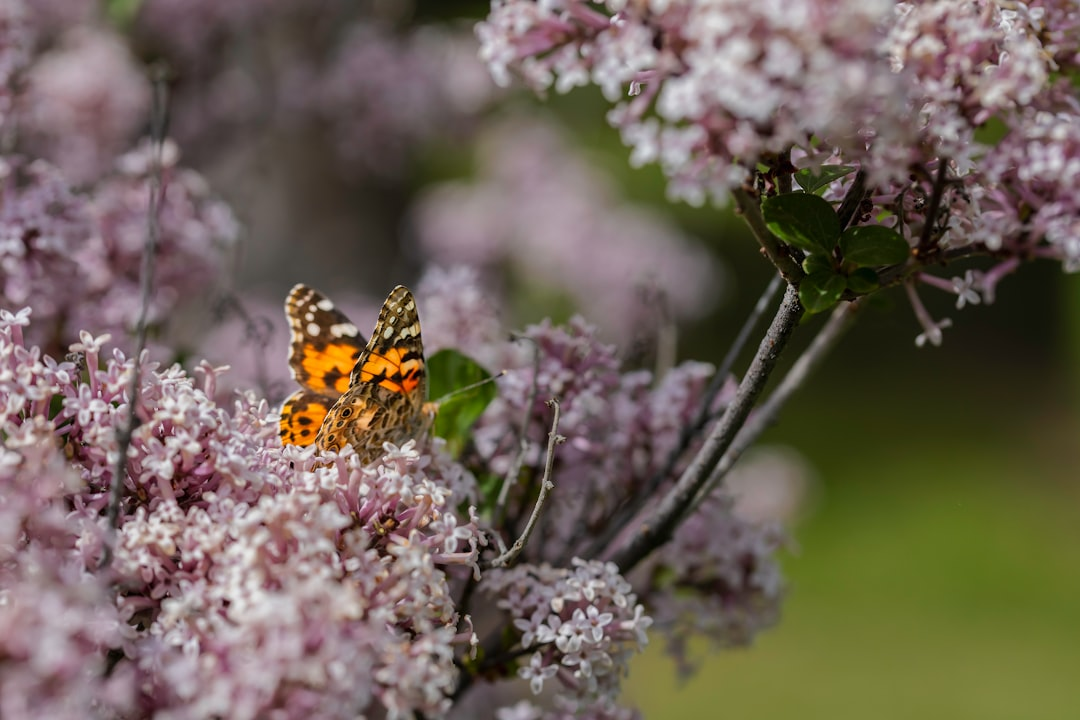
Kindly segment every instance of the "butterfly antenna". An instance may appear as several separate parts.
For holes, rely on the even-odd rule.
[[[507,371],[504,369],[489,377],[460,388],[455,389],[437,399],[435,402],[437,405],[441,405],[454,396],[469,392],[487,383],[492,382],[505,375]]]

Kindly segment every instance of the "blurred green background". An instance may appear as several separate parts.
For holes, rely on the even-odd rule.
[[[915,323],[899,294],[894,308],[864,315],[801,395],[796,395],[766,440],[794,445],[812,462],[820,476],[815,500],[803,522],[791,530],[799,548],[783,562],[790,586],[781,622],[748,649],[713,653],[702,643],[696,650],[707,658],[700,673],[680,685],[658,639],[634,667],[625,693],[648,717],[849,718],[1080,718],[1080,501],[1076,358],[1069,339],[1080,297],[1076,280],[1048,265],[1026,268],[1003,285],[996,305],[952,311],[945,305],[934,309],[955,319],[942,348],[914,348]]]

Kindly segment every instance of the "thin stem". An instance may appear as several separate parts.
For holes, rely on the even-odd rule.
[[[626,544],[610,555],[619,568],[626,574],[653,550],[667,542],[677,525],[690,509],[692,501],[698,494],[746,421],[755,402],[760,395],[775,366],[778,359],[804,313],[796,288],[789,285],[779,308],[736,392],[736,396],[710,434],[701,449],[673,488],[660,502],[652,513],[644,519]]]
[[[541,480],[539,492],[535,505],[525,528],[509,550],[488,563],[488,567],[496,568],[505,567],[513,563],[523,550],[539,518],[543,507],[549,493],[554,487],[551,477],[553,470],[555,447],[565,441],[565,437],[557,433],[560,416],[560,405],[555,397],[546,403],[553,408],[554,413],[551,428],[549,432],[544,474]]]
[[[803,385],[850,326],[862,304],[861,300],[839,305],[832,313],[828,321],[762,405],[749,417],[697,496],[692,505],[693,509],[718,486],[744,451],[756,442],[764,430],[773,424],[781,409],[796,390]]]
[[[767,227],[761,214],[758,200],[744,188],[737,188],[732,193],[739,211],[746,221],[765,254],[789,284],[796,284],[800,281],[804,274],[798,262],[791,255],[788,249]]]
[[[112,561],[126,470],[127,455],[134,432],[139,424],[137,412],[141,357],[146,344],[150,299],[152,294],[154,262],[160,234],[159,210],[163,192],[162,149],[168,112],[168,98],[164,68],[157,67],[152,71],[153,92],[151,114],[151,166],[148,181],[149,194],[147,216],[147,231],[140,270],[140,310],[136,327],[136,337],[131,378],[128,391],[129,412],[127,422],[120,425],[117,434],[117,458],[111,483],[106,516],[106,531],[99,568],[107,567]]]
[[[518,443],[519,447],[510,468],[506,474],[496,502],[494,514],[494,527],[501,527],[506,517],[506,504],[509,491],[511,487],[518,479],[529,446],[528,439],[528,430],[538,389],[538,383],[540,360],[540,353],[534,339],[519,335],[516,340],[527,340],[533,343],[533,375],[529,393],[525,403]]]
[[[948,161],[944,158],[939,158],[938,172],[936,176],[926,211],[922,233],[917,248],[919,255],[924,254],[930,250],[933,233],[945,188],[947,184]]]
[[[854,218],[867,193],[866,182],[866,173],[862,170],[858,170],[855,175],[853,181],[846,194],[837,212],[841,222],[841,228],[844,229],[848,227]]]
[[[794,169],[791,160],[791,150],[788,148],[778,155],[777,170],[777,188],[781,194],[786,194],[792,192],[792,176]]]

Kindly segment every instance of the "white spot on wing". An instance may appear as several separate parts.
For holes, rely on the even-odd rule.
[[[339,323],[330,327],[330,333],[332,337],[339,338],[349,336],[354,336],[358,335],[358,329],[351,323]]]
[[[321,329],[317,323],[313,322],[309,322],[306,328],[308,335],[313,337],[317,337],[320,335]]]
[[[334,309],[334,305],[329,299],[323,298],[317,304],[318,309],[325,311],[330,311]]]

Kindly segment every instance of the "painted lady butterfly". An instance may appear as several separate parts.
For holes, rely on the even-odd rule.
[[[284,402],[281,412],[280,431],[283,443],[305,446],[315,444],[320,451],[338,451],[347,444],[352,445],[365,464],[381,456],[385,441],[399,445],[423,433],[433,418],[435,405],[426,403],[427,375],[415,298],[405,286],[397,286],[385,300],[370,341],[366,343],[356,327],[323,294],[302,284],[294,286],[284,304],[292,335],[288,366],[301,387]]]

